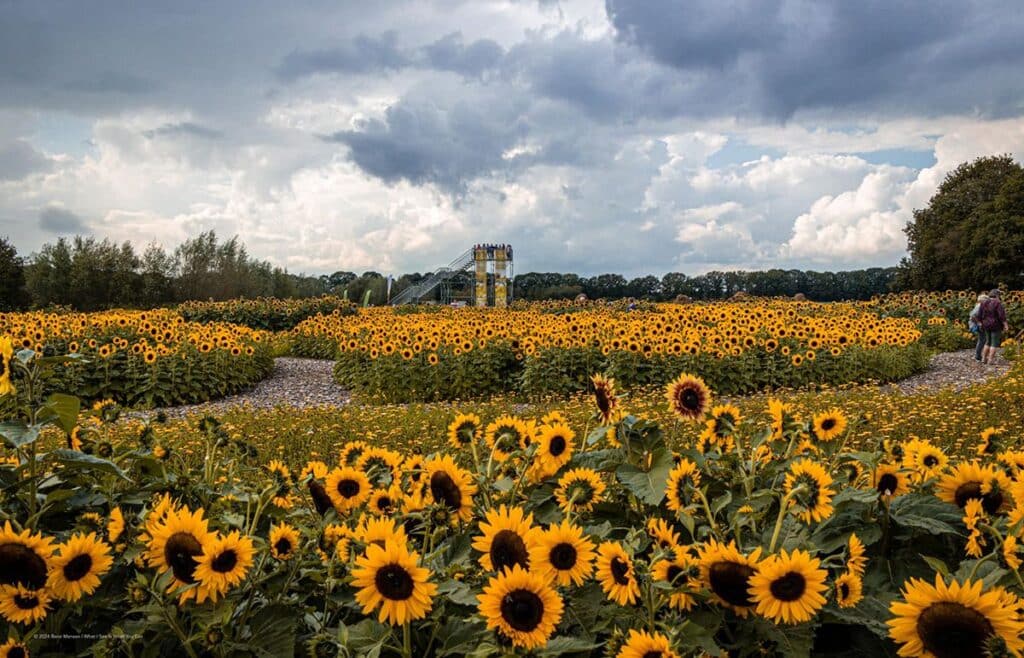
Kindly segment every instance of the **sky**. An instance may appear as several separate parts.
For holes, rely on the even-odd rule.
[[[829,270],[896,265],[906,252],[905,225],[959,162],[1002,152],[1024,161],[1024,17],[1015,0],[757,0],[434,0],[395,2],[220,0],[216,2],[0,0],[0,230],[26,255],[65,234],[173,246],[206,229],[240,237],[252,255],[297,272],[423,272],[446,264],[475,242],[511,243],[517,270],[638,275],[774,267]]]

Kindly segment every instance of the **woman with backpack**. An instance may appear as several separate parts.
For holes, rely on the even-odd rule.
[[[989,297],[986,293],[981,293],[977,299],[977,303],[970,313],[968,327],[970,332],[976,335],[976,341],[975,360],[982,363],[982,356],[983,350],[986,345],[986,336],[979,323],[979,314],[981,306]]]
[[[985,345],[982,352],[982,364],[993,364],[1001,342],[1003,332],[1008,330],[1008,326],[1005,308],[1000,298],[1001,293],[997,288],[989,292],[989,299],[981,304],[978,314],[978,322],[985,337]]]

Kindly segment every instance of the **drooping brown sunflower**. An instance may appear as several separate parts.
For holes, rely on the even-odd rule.
[[[595,374],[590,378],[594,388],[594,396],[598,417],[602,425],[609,425],[615,422],[618,417],[617,410],[618,400],[615,394],[615,381],[611,378],[606,378],[599,374]]]
[[[820,560],[797,548],[790,553],[784,550],[761,561],[755,574],[750,578],[748,591],[750,596],[756,603],[757,613],[778,623],[793,624],[810,621],[826,602],[823,594],[829,589],[825,582],[828,573],[820,567]]]
[[[606,541],[598,547],[596,578],[609,599],[623,606],[630,605],[636,602],[640,594],[639,585],[635,575],[632,559],[619,542]]]
[[[535,545],[541,530],[533,526],[533,514],[525,514],[523,509],[519,507],[508,508],[503,504],[497,509],[492,509],[487,512],[485,521],[480,523],[481,535],[474,537],[472,547],[482,553],[479,559],[481,565],[486,569],[492,571],[499,571],[518,565],[526,569],[530,568],[530,551]]]
[[[429,581],[430,571],[419,565],[419,554],[409,551],[404,543],[389,540],[383,547],[375,543],[368,546],[365,555],[357,558],[353,576],[352,586],[359,589],[354,596],[363,609],[363,614],[368,614],[379,607],[379,622],[400,625],[425,617],[431,608],[438,587]]]
[[[743,555],[738,549],[734,541],[727,544],[720,543],[716,540],[712,540],[699,548],[700,579],[703,587],[711,591],[714,601],[744,617],[754,608],[756,602],[749,594],[750,580],[757,572],[761,551],[759,547],[748,555]]]
[[[595,545],[584,533],[582,528],[572,525],[567,519],[559,525],[553,525],[538,535],[533,546],[530,550],[530,562],[533,570],[551,577],[560,585],[566,586],[573,582],[579,587],[592,574],[595,555]]]
[[[53,558],[48,579],[48,587],[55,597],[71,602],[78,601],[83,595],[93,593],[100,583],[100,577],[108,572],[113,562],[110,547],[93,533],[87,534],[77,533],[58,547],[59,556]]]
[[[434,503],[444,505],[451,515],[453,522],[469,522],[473,517],[473,496],[477,491],[477,487],[470,473],[457,465],[451,456],[444,455],[428,460],[424,465],[430,497]]]
[[[982,581],[952,581],[948,585],[940,574],[936,574],[934,585],[922,580],[912,578],[903,585],[903,600],[897,600],[889,606],[894,618],[888,621],[891,639],[903,646],[898,650],[901,656],[933,656],[937,658],[956,658],[991,655],[988,649],[992,640],[997,640],[1013,655],[1019,655],[1024,648],[1024,623],[1020,619],[1015,606],[1006,605],[1004,601],[1016,599],[998,586],[985,591]]]
[[[517,565],[500,572],[490,580],[478,597],[480,613],[486,621],[488,628],[496,630],[511,641],[514,646],[530,650],[544,646],[554,631],[562,616],[564,605],[556,590],[539,574],[530,572]]]
[[[616,658],[679,658],[678,654],[673,651],[668,638],[660,633],[652,633],[630,629],[626,641],[619,650]]]
[[[691,374],[683,373],[667,385],[665,391],[666,397],[670,411],[682,420],[695,421],[702,419],[709,409],[711,401],[711,393],[704,380]]]
[[[54,548],[52,539],[26,529],[18,533],[13,530],[11,523],[7,521],[0,532],[0,585],[21,586],[34,590],[42,589],[46,584]]]

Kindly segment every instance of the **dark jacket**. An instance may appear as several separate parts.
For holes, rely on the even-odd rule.
[[[1006,321],[1006,314],[1005,307],[999,298],[991,298],[982,303],[978,314],[981,327],[986,331],[997,331],[1002,330]]]

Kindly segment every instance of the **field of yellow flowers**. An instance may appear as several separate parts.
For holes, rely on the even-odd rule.
[[[177,312],[167,310],[117,311],[95,313],[0,313],[0,336],[15,348],[29,350],[57,361],[42,384],[48,391],[70,392],[86,400],[111,399],[127,405],[165,406],[198,402],[230,394],[250,386],[267,376],[272,368],[271,334],[234,324],[188,322]]]
[[[921,340],[924,333],[953,334],[955,341],[964,332],[936,316],[930,325],[916,317],[895,317],[870,304],[821,304],[783,300],[753,300],[744,302],[684,305],[650,303],[634,310],[613,305],[532,304],[508,310],[428,308],[415,313],[399,309],[363,309],[356,317],[316,316],[299,324],[292,332],[292,349],[297,355],[336,358],[335,377],[341,385],[367,399],[391,402],[462,400],[513,391],[527,396],[564,395],[587,390],[592,373],[603,373],[616,379],[622,388],[664,384],[681,371],[699,372],[721,394],[740,394],[771,387],[899,380],[926,367],[929,347]]]
[[[724,400],[701,377],[679,372],[668,383],[622,391],[613,377],[595,375],[586,394],[521,401],[503,398],[471,403],[359,406],[303,412],[235,410],[218,419],[196,416],[177,421],[120,419],[116,403],[84,409],[75,395],[48,392],[42,384],[64,360],[0,346],[0,395],[16,401],[16,416],[0,425],[5,445],[0,473],[0,615],[7,630],[1,656],[616,656],[627,658],[702,656],[1018,656],[1024,651],[1021,565],[1024,534],[1024,367],[965,391],[904,396],[863,385]]]

